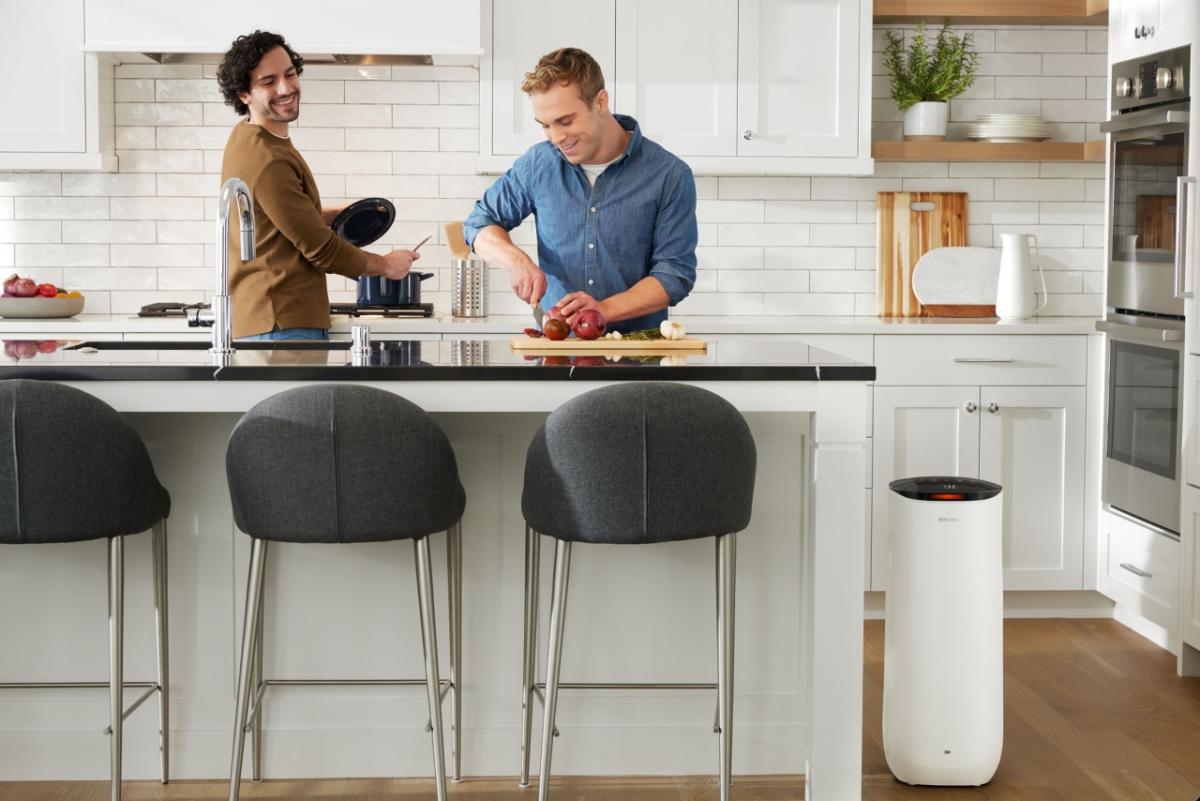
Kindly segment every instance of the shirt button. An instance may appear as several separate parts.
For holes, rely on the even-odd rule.
[[[594,285],[594,279],[588,279],[588,285]]]
[[[588,243],[588,249],[594,249],[594,243]]]
[[[591,213],[595,213],[597,212],[597,208],[593,206],[593,207],[590,208]]]

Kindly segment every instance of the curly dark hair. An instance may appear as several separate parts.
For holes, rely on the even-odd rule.
[[[225,104],[231,107],[238,115],[245,116],[249,111],[247,105],[241,101],[239,94],[248,92],[250,88],[250,74],[258,65],[265,54],[278,47],[283,47],[289,55],[292,64],[298,75],[303,73],[303,58],[290,48],[282,35],[260,30],[256,30],[250,34],[239,36],[225,54],[217,72],[218,85],[225,99]]]

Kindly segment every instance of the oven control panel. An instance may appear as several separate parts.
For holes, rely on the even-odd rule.
[[[1187,100],[1190,95],[1188,76],[1190,69],[1190,45],[1152,55],[1117,63],[1113,66],[1112,109],[1117,112],[1125,112],[1163,103]]]

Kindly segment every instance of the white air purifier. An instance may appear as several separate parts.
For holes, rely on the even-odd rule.
[[[883,720],[883,740],[887,765],[898,780],[913,785],[977,786],[990,782],[1000,762],[1003,739],[1003,666],[1002,487],[976,479],[949,477],[919,477],[890,482],[891,537],[886,606]]]

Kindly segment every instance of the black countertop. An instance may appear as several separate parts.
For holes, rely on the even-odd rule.
[[[529,355],[511,350],[507,341],[470,339],[375,341],[365,363],[355,364],[347,343],[267,342],[240,343],[224,364],[216,364],[206,342],[62,341],[5,340],[0,377],[68,381],[109,380],[137,381],[338,380],[343,381],[654,380],[767,381],[873,381],[875,367],[807,344],[803,338],[773,338],[768,349],[749,336],[722,337],[708,344],[707,353],[681,352],[677,355],[643,355],[612,353],[600,355]]]

